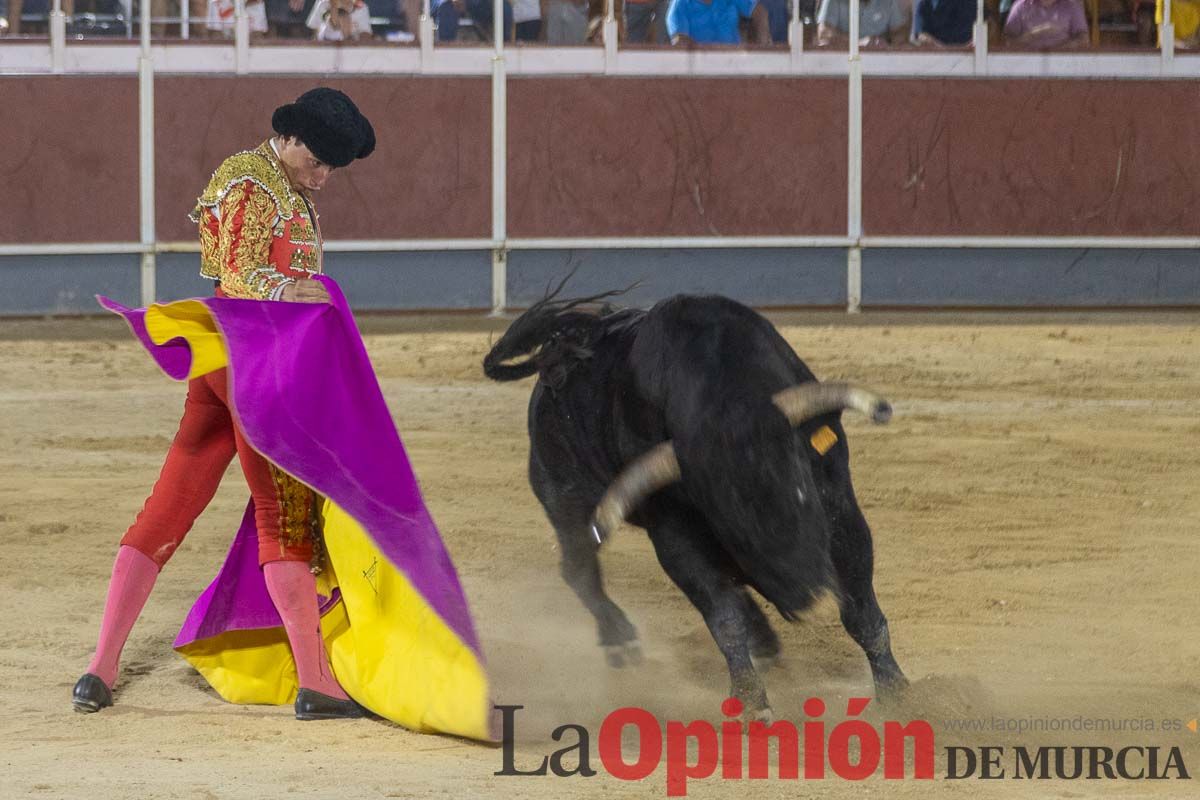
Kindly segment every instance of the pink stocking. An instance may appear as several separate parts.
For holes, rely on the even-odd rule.
[[[119,548],[114,565],[108,592],[96,652],[86,671],[99,677],[110,689],[114,686],[119,670],[120,655],[131,630],[152,590],[159,571],[159,565],[148,556],[134,548],[126,545]]]
[[[333,676],[320,630],[315,579],[305,561],[273,561],[264,565],[263,570],[269,594],[284,623],[295,661],[300,687],[314,690],[328,696],[340,699],[349,699]]]

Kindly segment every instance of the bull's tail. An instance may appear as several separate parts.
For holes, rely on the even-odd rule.
[[[627,310],[618,311],[601,302],[629,290],[617,290],[580,298],[565,300],[556,299],[561,285],[520,315],[491,349],[483,361],[484,374],[495,381],[514,381],[536,374],[552,386],[558,386],[574,365],[590,357],[595,343],[602,337],[642,316],[644,312]]]
[[[683,485],[693,503],[703,511],[723,549],[738,565],[744,579],[789,619],[807,608],[822,592],[833,585],[829,522],[822,510],[813,478],[797,447],[794,428],[767,397],[759,401],[733,397],[716,403],[711,412],[673,427]]]
[[[531,356],[523,361],[509,364],[504,362],[513,360],[528,353],[526,351],[511,353],[498,352],[494,346],[485,358],[483,365],[485,375],[490,379],[500,382],[515,381],[534,375],[539,371],[536,358]]]

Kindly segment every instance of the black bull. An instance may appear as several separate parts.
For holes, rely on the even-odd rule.
[[[604,537],[624,519],[646,529],[663,569],[699,610],[728,665],[732,689],[751,718],[769,719],[772,713],[755,664],[770,663],[780,650],[779,639],[746,588],[751,586],[790,620],[826,589],[835,591],[846,631],[865,651],[879,695],[907,683],[891,652],[888,627],[874,594],[872,537],[852,489],[846,436],[839,418],[842,408],[855,408],[885,422],[891,411],[884,400],[848,386],[821,384],[767,320],[750,309],[722,297],[676,296],[645,311],[586,310],[594,299],[556,300],[552,294],[516,319],[483,361],[486,375],[501,382],[538,374],[529,407],[530,481],[558,536],[563,577],[597,621],[600,643],[613,667],[641,658],[636,629],[604,590],[597,553]]]

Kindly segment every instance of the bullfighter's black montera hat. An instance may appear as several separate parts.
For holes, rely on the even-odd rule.
[[[319,87],[302,94],[295,102],[276,108],[272,118],[273,129],[282,136],[296,136],[320,160],[333,167],[345,167],[356,159],[368,157],[375,148],[375,135],[371,124],[347,95],[333,88]]]

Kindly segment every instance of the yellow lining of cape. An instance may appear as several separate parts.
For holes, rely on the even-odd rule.
[[[347,513],[327,499],[325,506],[325,544],[337,576],[350,624],[345,632],[330,641],[331,663],[339,681],[355,699],[374,712],[414,730],[430,732],[439,731],[486,740],[489,696],[487,676],[473,650],[451,629],[398,569],[377,549],[367,532]]]
[[[188,378],[192,379],[225,367],[228,362],[228,354],[223,339],[209,310],[202,302],[195,300],[187,300],[164,304],[154,304],[147,309],[144,320],[148,335],[155,344],[162,345],[173,339],[181,337],[188,341],[192,355]]]
[[[479,659],[378,549],[358,523],[328,499],[325,506],[325,543],[342,598],[322,616],[321,626],[335,676],[344,689],[356,700],[378,715],[416,731],[449,733],[486,740],[489,695],[486,675]],[[177,649],[228,702],[279,705],[294,702],[298,687],[294,664],[283,627],[227,632]],[[325,593],[333,578],[318,589]]]

